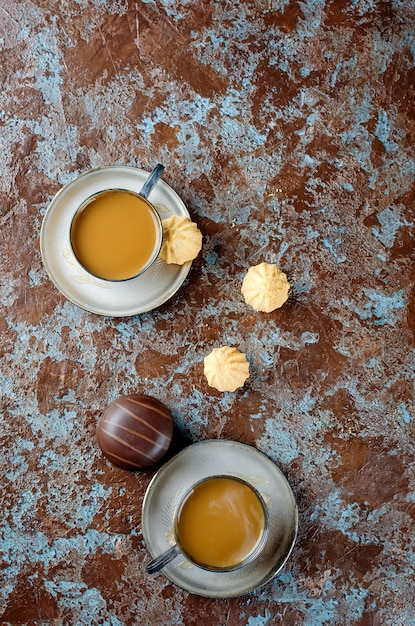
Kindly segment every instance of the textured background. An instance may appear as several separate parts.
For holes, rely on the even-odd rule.
[[[2,624],[267,626],[272,625],[358,625],[407,626],[415,624],[413,585],[415,564],[414,345],[415,317],[414,258],[415,5],[413,1],[337,0],[238,0],[230,1],[175,0],[0,0],[0,265],[1,510],[0,533],[0,616]],[[286,472],[299,502],[300,526],[297,544],[283,572],[257,591],[236,599],[217,601],[194,597],[170,584],[162,575],[148,577],[143,570],[147,557],[140,526],[142,497],[155,470],[132,474],[112,467],[101,455],[95,439],[95,424],[104,407],[121,394],[139,391],[156,396],[171,408],[177,430],[173,451],[188,442],[223,437],[250,443],[268,454]],[[124,163],[149,170],[159,161],[166,166],[164,179],[181,197],[204,235],[203,249],[180,292],[158,310],[132,318],[103,318],[82,310],[65,299],[48,279],[39,251],[39,232],[47,205],[63,184],[91,167]],[[293,282],[293,296],[281,310],[259,315],[244,303],[239,286],[249,266],[263,261],[277,262]],[[208,387],[203,376],[203,358],[213,347],[232,344],[248,354],[253,376],[241,391],[222,394]]]

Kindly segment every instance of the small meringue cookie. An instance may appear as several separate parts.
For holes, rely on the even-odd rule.
[[[220,391],[234,391],[238,388],[243,386],[245,382],[249,377],[249,363],[245,354],[233,347],[227,346],[213,349],[211,353],[204,358],[204,373],[209,385]]]
[[[280,270],[277,265],[264,262],[250,268],[244,278],[242,284],[241,291],[246,303],[253,307],[255,310],[268,313],[282,306],[288,298],[291,286],[285,273]]]
[[[196,224],[188,217],[174,215],[166,219],[162,220],[163,234],[163,241],[160,253],[160,257],[168,264],[173,264],[182,265],[196,258],[202,247],[202,235]]]

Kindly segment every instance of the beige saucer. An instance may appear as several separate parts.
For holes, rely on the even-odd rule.
[[[191,266],[191,261],[182,266],[168,265],[159,257],[151,268],[136,278],[121,282],[113,282],[96,279],[83,270],[73,254],[69,242],[69,232],[72,219],[79,205],[91,195],[99,191],[114,188],[139,191],[150,173],[140,169],[124,166],[110,166],[87,171],[68,183],[55,195],[46,211],[41,228],[40,243],[43,262],[50,278],[60,292],[69,300],[80,307],[90,312],[105,316],[131,316],[149,311],[161,305],[174,295],[186,279]],[[161,179],[151,192],[149,198],[162,219],[175,215],[190,217],[187,209],[177,194]]]
[[[161,467],[148,486],[143,503],[142,516],[142,530],[149,556],[148,562],[166,550],[172,544],[174,515],[177,506],[182,497],[194,483],[213,475],[228,475],[243,478],[260,492],[268,508],[269,516],[269,533],[262,553],[254,562],[236,571],[220,573],[207,571],[192,564],[180,555],[155,575],[164,575],[175,584],[188,592],[205,597],[216,598],[234,597],[251,591],[267,582],[281,570],[290,555],[297,535],[298,519],[297,505],[289,483],[279,468],[268,456],[249,445],[229,440],[208,440],[187,447]]]

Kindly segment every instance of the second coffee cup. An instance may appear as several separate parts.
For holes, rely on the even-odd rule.
[[[150,563],[146,568],[147,573],[154,573],[180,554],[184,555],[190,562],[204,569],[219,572],[229,572],[240,568],[250,563],[260,554],[266,540],[268,531],[268,512],[262,497],[247,481],[234,476],[220,475],[205,479],[194,485],[182,498],[175,514],[174,527],[175,545]]]

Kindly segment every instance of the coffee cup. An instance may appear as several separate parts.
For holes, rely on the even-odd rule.
[[[146,568],[147,573],[154,573],[181,554],[191,563],[203,569],[214,572],[230,572],[241,568],[251,563],[257,558],[264,546],[268,532],[268,511],[262,496],[247,480],[231,475],[218,475],[201,480],[192,486],[180,500],[174,515],[173,532],[175,542],[173,546],[150,563]]]
[[[147,197],[160,177],[164,167],[159,165],[153,170],[140,192],[118,188],[104,189],[88,197],[78,208],[72,220],[70,228],[70,242],[72,250],[77,260],[86,272],[100,279],[110,281],[124,281],[133,279],[149,269],[157,259],[161,248],[163,231],[160,218],[155,208]]]

